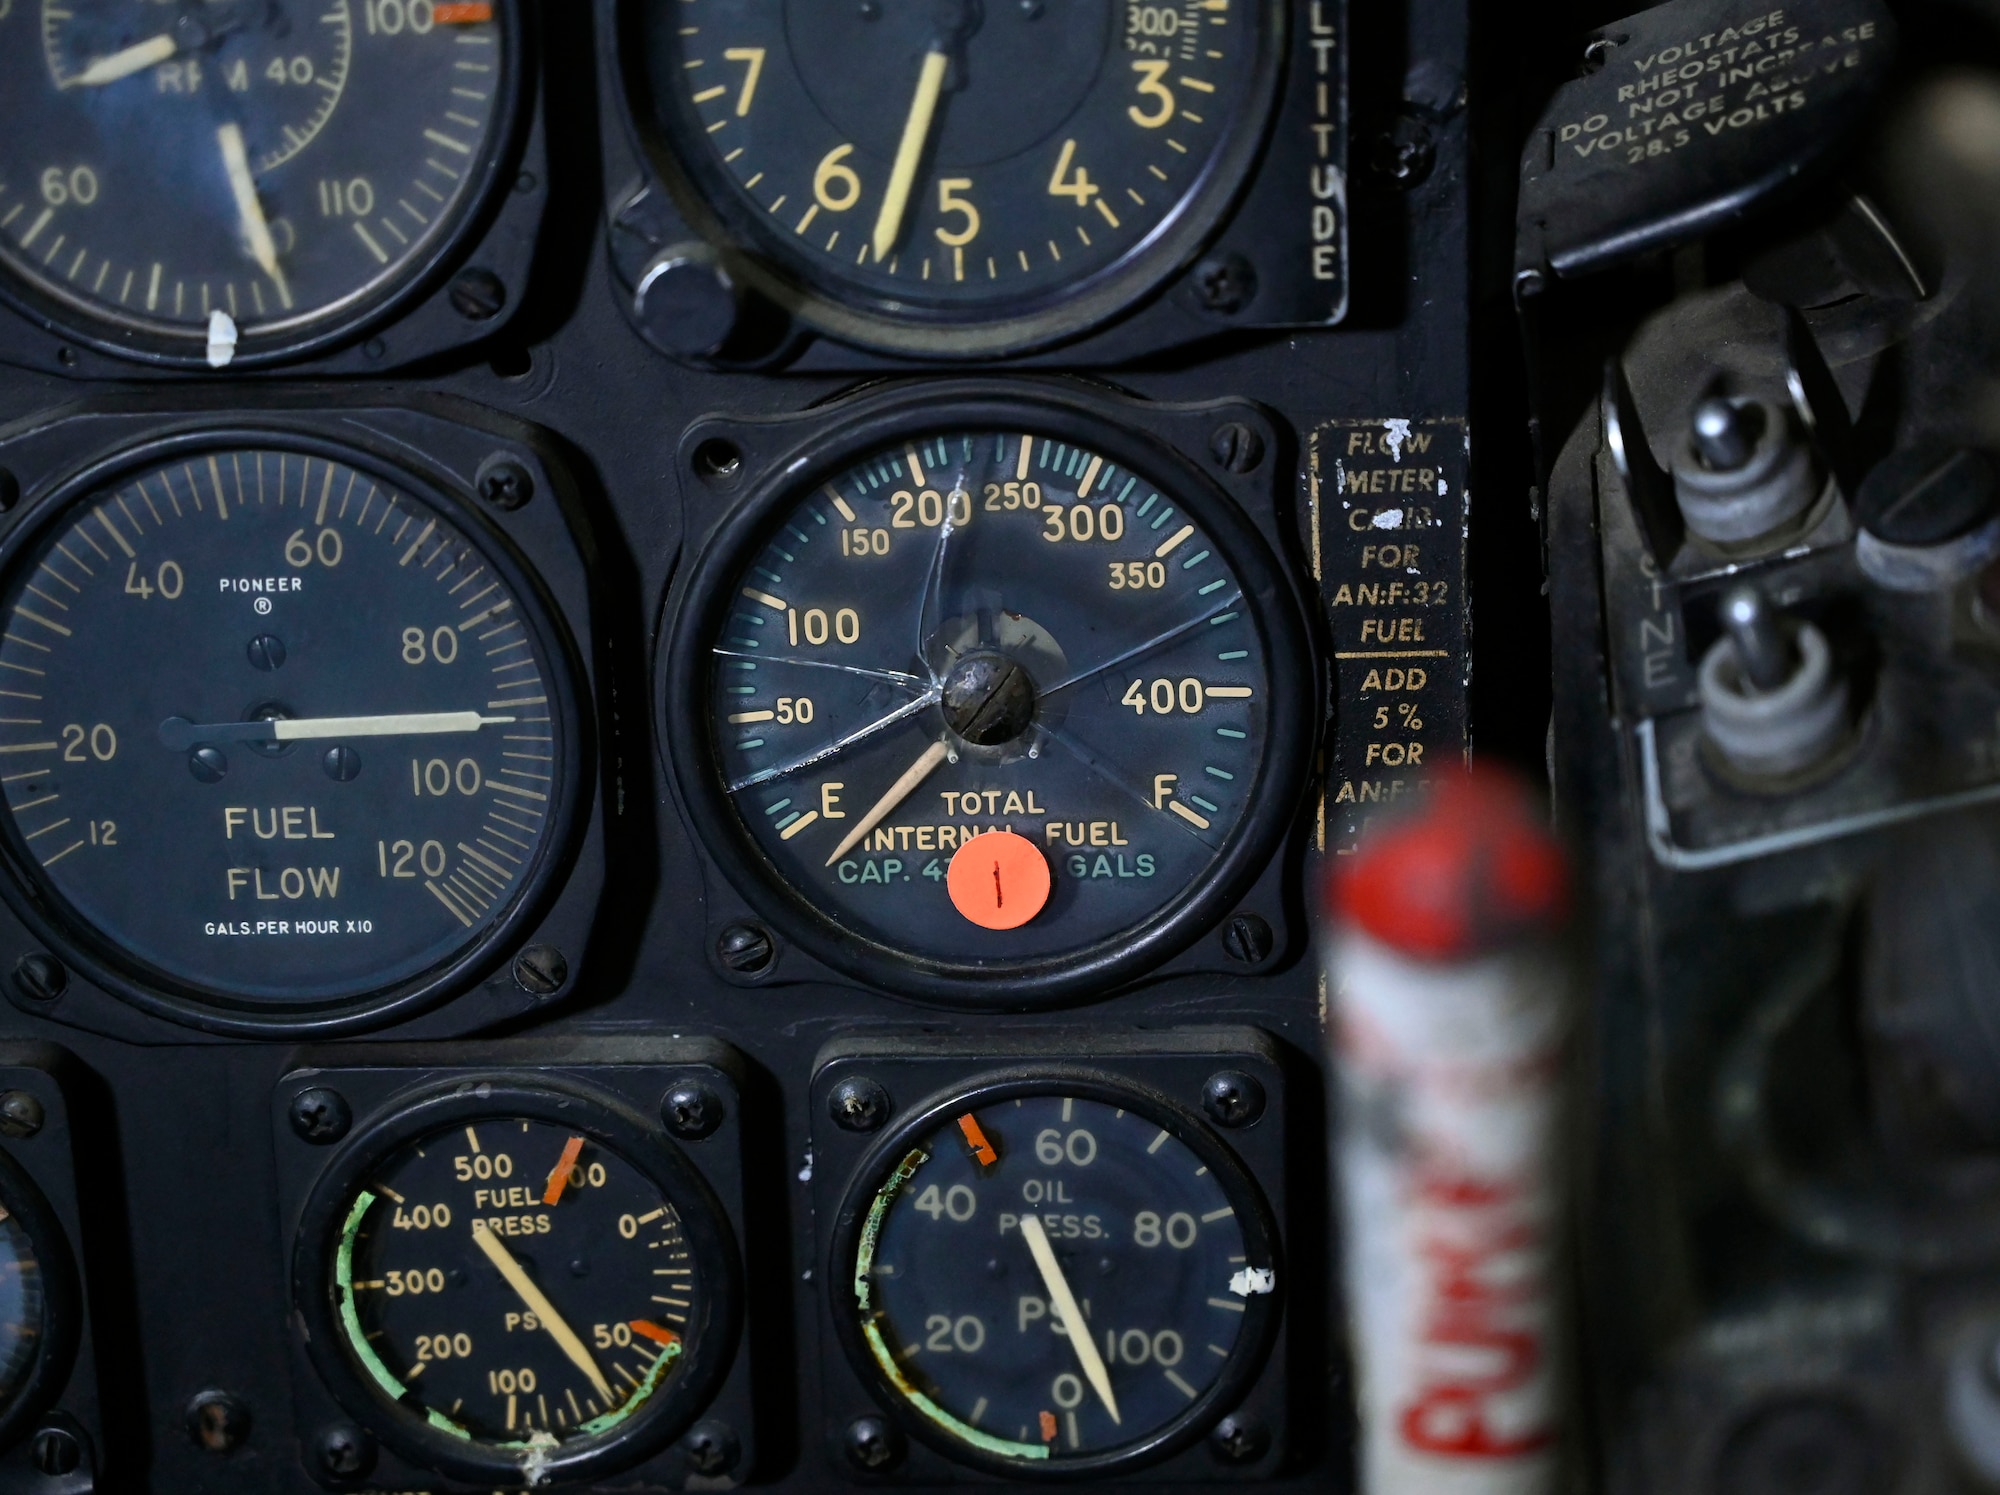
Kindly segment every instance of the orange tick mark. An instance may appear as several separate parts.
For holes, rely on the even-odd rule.
[[[542,1202],[549,1207],[557,1204],[570,1178],[585,1143],[584,1137],[575,1134],[569,1138],[556,1165],[548,1177]]]
[[[459,3],[438,3],[434,9],[434,21],[439,24],[475,24],[488,22],[493,19],[493,6],[489,0],[463,0]]]
[[[669,1346],[679,1343],[679,1336],[671,1331],[647,1321],[629,1321],[628,1327],[636,1334],[663,1346]]]
[[[1041,1435],[1044,1442],[1053,1442],[1057,1435],[1057,1420],[1052,1412],[1044,1410],[1039,1413],[1039,1420]]]
[[[974,1116],[969,1112],[958,1118],[958,1125],[975,1158],[981,1166],[989,1167],[997,1163],[997,1152],[988,1139]]]

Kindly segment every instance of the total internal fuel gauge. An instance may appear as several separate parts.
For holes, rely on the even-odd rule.
[[[791,900],[788,921],[873,978],[991,1001],[1036,984],[1095,979],[1154,960],[1239,885],[1243,848],[1268,842],[1289,815],[1294,761],[1310,736],[1296,624],[1262,542],[1229,503],[1108,431],[1059,431],[1028,426],[922,430],[872,446],[809,485],[784,490],[753,520],[749,544],[706,565],[699,634],[689,636],[668,713],[705,701],[675,740],[712,743],[712,758],[692,797],[717,817],[717,843],[748,843],[750,876]]]

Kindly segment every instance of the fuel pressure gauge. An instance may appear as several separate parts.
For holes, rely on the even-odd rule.
[[[925,1108],[869,1156],[842,1209],[833,1271],[842,1339],[855,1366],[911,1432],[955,1460],[1018,1478],[1102,1475],[1160,1458],[1197,1439],[1238,1399],[1260,1366],[1275,1322],[1278,1278],[1265,1205],[1245,1173],[1193,1118],[1147,1091],[1096,1081],[1019,1079],[978,1087]]]
[[[736,1313],[734,1248],[714,1197],[672,1145],[619,1102],[551,1085],[498,1081],[454,1086],[408,1106],[358,1140],[322,1182],[308,1207],[297,1259],[296,1293],[313,1331],[312,1352],[331,1389],[380,1436],[418,1461],[460,1477],[535,1483],[547,1478],[579,1478],[635,1462],[680,1434],[726,1367]]]
[[[1235,509],[1192,474],[1110,426],[1057,424],[1035,411],[1006,426],[987,413],[959,424],[938,416],[825,456],[818,475],[786,481],[704,560],[665,698],[671,740],[712,846],[735,856],[749,886],[832,963],[912,993],[985,1004],[1035,1000],[1136,970],[1190,937],[1241,884],[1250,847],[1267,851],[1290,819],[1311,727],[1297,616],[1260,539]]]

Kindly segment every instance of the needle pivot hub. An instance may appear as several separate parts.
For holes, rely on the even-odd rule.
[[[962,656],[947,673],[942,684],[941,704],[948,727],[965,741],[980,746],[1000,746],[1021,736],[1034,721],[1038,697],[1030,675],[1016,660],[995,651],[981,650]]]

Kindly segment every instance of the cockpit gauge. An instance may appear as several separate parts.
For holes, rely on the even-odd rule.
[[[627,30],[632,80],[663,139],[665,158],[720,244],[754,251],[731,268],[807,320],[852,340],[933,356],[983,356],[1053,340],[1120,310],[1186,261],[1226,208],[1262,138],[1273,102],[1286,6],[1277,0],[949,0],[929,5],[893,0],[688,0],[635,6]]]
[[[961,421],[942,414],[787,470],[778,490],[750,509],[702,562],[665,693],[669,740],[711,844],[743,871],[747,891],[832,964],[915,995],[992,1005],[1048,1000],[1140,970],[1183,943],[1241,889],[1247,854],[1260,863],[1290,819],[1312,730],[1299,624],[1264,544],[1241,514],[1193,474],[1107,425],[1051,423],[1050,412],[994,410]]]
[[[347,451],[285,442],[183,440],[84,481],[10,540],[0,594],[1,846],[15,906],[104,984],[150,1010],[225,1032],[322,1031],[417,1009],[471,978],[535,912],[564,858],[578,793],[581,730],[566,642],[503,542],[418,478]]]
[[[57,1216],[25,1170],[4,1154],[0,1154],[0,1450],[18,1441],[64,1387],[77,1348],[81,1311],[74,1261]]]
[[[445,252],[494,179],[515,109],[522,45],[519,0],[187,0],[142,5],[106,0],[15,0],[0,6],[0,289],[101,346],[169,362],[251,362],[321,344],[421,279]]]
[[[910,1432],[955,1460],[1014,1478],[1102,1476],[1164,1457],[1198,1438],[1229,1408],[1261,1367],[1277,1317],[1278,1271],[1266,1206],[1244,1171],[1194,1118],[1149,1092],[1111,1082],[1015,1078],[973,1088],[925,1107],[875,1149],[853,1183],[838,1222],[831,1284],[842,1341],[858,1371]]]
[[[738,1275],[727,1221],[705,1183],[659,1129],[608,1095],[497,1076],[485,1082],[454,1083],[408,1102],[356,1138],[330,1168],[306,1207],[295,1263],[295,1292],[315,1364],[351,1413],[409,1459],[460,1478],[530,1484],[589,1477],[637,1462],[677,1437],[711,1395],[735,1344]]]

